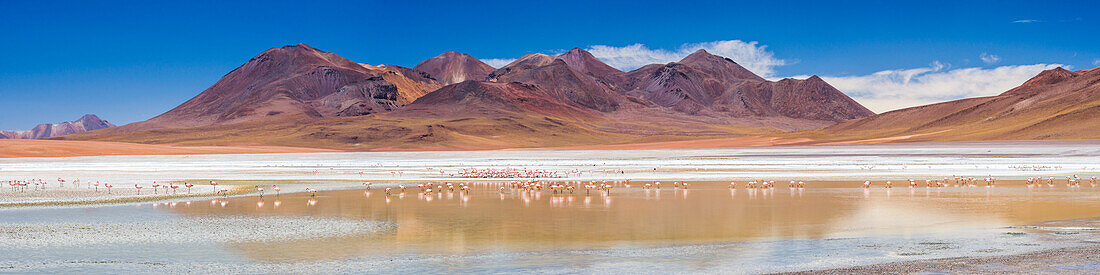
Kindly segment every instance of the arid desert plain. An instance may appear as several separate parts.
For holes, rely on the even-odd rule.
[[[85,272],[106,273],[280,273],[284,272],[335,273],[398,271],[425,273],[623,273],[648,272],[757,273],[818,271],[839,273],[904,271],[1066,273],[1095,273],[1100,220],[1100,189],[1093,178],[1100,175],[1100,141],[1005,141],[657,150],[588,150],[305,153],[153,156],[108,156],[0,159],[0,252],[0,272],[23,273]]]

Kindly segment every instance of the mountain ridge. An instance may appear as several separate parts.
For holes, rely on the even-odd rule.
[[[77,120],[50,124],[40,124],[34,127],[30,130],[22,131],[0,131],[0,139],[39,139],[55,137],[106,128],[115,127],[116,126],[105,120],[100,119],[99,117],[93,114],[86,114]]]
[[[1041,72],[1021,85],[997,95],[956,100],[900,109],[869,117],[842,122],[826,128],[796,135],[824,139],[844,140],[906,136],[905,141],[996,140],[1005,139],[1089,139],[1100,138],[1100,70],[1093,69],[1077,71],[1070,71],[1060,67]]]
[[[384,146],[474,146],[487,143],[502,148],[513,146],[562,146],[629,141],[656,141],[738,136],[817,128],[848,118],[873,114],[819,78],[773,82],[757,76],[734,61],[700,50],[675,63],[649,65],[626,73],[605,64],[583,49],[575,48],[560,55],[528,54],[496,70],[467,54],[449,51],[423,61],[413,68],[359,63],[301,44],[269,49],[257,55],[187,102],[149,120],[76,136],[71,139],[107,140],[146,143],[226,144],[237,142],[239,136],[255,136],[251,141],[265,144],[360,148]],[[187,134],[202,131],[201,137]]]

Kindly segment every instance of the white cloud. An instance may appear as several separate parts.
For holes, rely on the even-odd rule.
[[[685,44],[674,50],[662,49],[651,49],[642,44],[635,44],[619,47],[603,45],[597,45],[591,46],[586,49],[598,59],[611,66],[624,71],[632,70],[648,64],[661,64],[678,61],[700,49],[704,49],[713,54],[729,58],[751,71],[763,77],[773,76],[775,72],[774,68],[788,63],[784,60],[775,58],[773,53],[767,50],[765,45],[761,45],[757,42],[746,42],[739,40],[717,41]]]
[[[998,62],[1002,59],[999,56],[991,54],[985,53],[980,54],[980,59],[987,64],[993,64]]]
[[[1019,19],[1021,20],[1016,20],[1012,22],[1014,23],[1035,23],[1042,22],[1044,21],[1033,19]]]
[[[1056,64],[1012,65],[987,69],[979,68],[968,68],[950,69],[949,65],[934,61],[929,67],[882,71],[862,76],[822,76],[823,79],[861,104],[877,113],[909,107],[965,98],[996,95],[1020,85],[1044,70],[1052,69],[1064,65]],[[797,76],[794,78],[804,78],[807,76]]]
[[[1100,66],[1100,59],[1095,59],[1092,64],[1098,66]]]
[[[512,62],[517,59],[507,59],[494,58],[490,59],[481,59],[481,61],[495,68],[500,68]]]

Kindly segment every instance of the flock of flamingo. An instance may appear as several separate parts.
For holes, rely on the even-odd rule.
[[[449,174],[452,176],[456,176],[466,178],[559,178],[571,175],[572,174],[580,174],[580,171],[576,170],[560,173],[557,171],[552,171],[539,169],[529,170],[526,168],[507,168],[501,169],[487,168],[483,169],[471,168],[464,168],[457,174]],[[440,169],[439,172],[442,174],[447,174],[444,170]]]
[[[540,192],[547,190],[555,194],[573,193],[582,190],[586,196],[594,191],[609,195],[616,187],[631,188],[633,180],[571,181],[544,181],[536,178],[549,178],[561,176],[558,172],[543,170],[513,169],[482,169],[470,168],[461,170],[459,175],[463,177],[496,178],[519,177],[530,177],[525,181],[498,182],[491,186],[503,193],[511,191]],[[981,178],[953,176],[940,179],[924,179],[924,188],[959,187],[973,187],[981,185],[993,188],[997,183],[997,179],[992,177]],[[425,195],[445,192],[450,193],[459,192],[468,195],[474,183],[461,183],[441,182],[416,184],[416,192]],[[45,190],[51,183],[42,179],[12,180],[7,181],[13,192],[21,192]],[[150,186],[153,194],[175,195],[179,187],[185,187],[190,195],[195,185],[185,181],[181,186],[174,183],[159,183],[154,181]],[[107,194],[112,194],[113,184],[76,180],[71,181],[70,186],[91,188],[98,193],[102,185]],[[1027,188],[1037,188],[1046,185],[1051,187],[1055,186],[1055,177],[1029,177],[1026,182]],[[753,180],[745,183],[743,187],[747,189],[774,189],[777,181]],[[1096,186],[1096,176],[1086,179],[1075,175],[1066,177],[1066,187],[1078,187],[1086,181],[1092,186]],[[230,195],[230,188],[220,187],[217,181],[209,181],[213,195],[226,196]],[[397,193],[403,195],[410,188],[403,183],[393,187],[386,187],[384,191],[386,196]],[[663,184],[659,181],[637,185],[643,190],[661,189]],[[788,188],[801,190],[807,186],[806,181],[792,180],[788,182]],[[674,189],[687,189],[691,184],[685,181],[674,181],[670,183]],[[268,189],[260,185],[255,185],[256,191],[262,198]],[[918,180],[908,179],[908,188],[919,188]],[[134,184],[134,191],[138,196],[146,186]],[[304,191],[315,197],[318,190],[306,186]],[[283,189],[273,184],[270,189],[278,196]],[[888,180],[882,183],[882,188],[893,188],[893,182]],[[60,187],[64,187],[68,180],[58,178],[56,184]],[[872,181],[864,181],[862,187],[867,190],[873,186]],[[738,182],[729,182],[728,189],[738,189]],[[363,186],[369,190],[374,183],[364,181]],[[566,174],[581,173],[578,171],[571,171]]]

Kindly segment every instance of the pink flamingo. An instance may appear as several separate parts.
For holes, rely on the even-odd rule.
[[[273,185],[274,192],[275,190],[277,194],[277,196],[279,196],[281,189],[281,188],[276,185]]]
[[[137,184],[134,185],[137,192],[137,195],[140,195],[140,191],[143,187]]]

